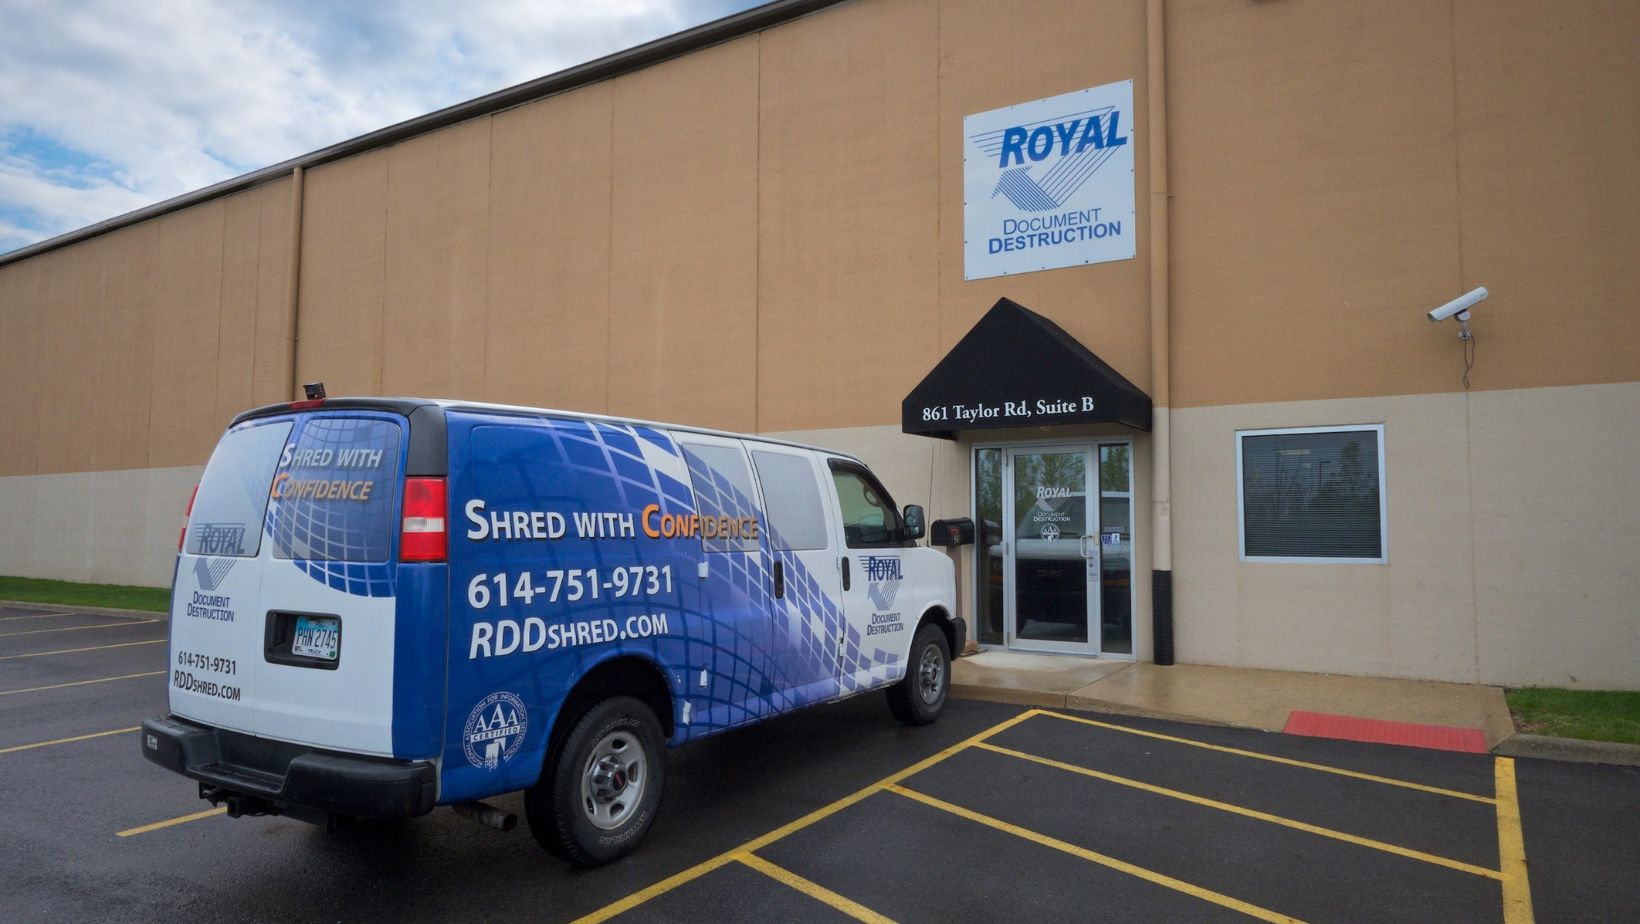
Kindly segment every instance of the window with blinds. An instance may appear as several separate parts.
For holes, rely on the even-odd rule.
[[[1237,433],[1241,551],[1242,559],[1376,563],[1386,562],[1385,503],[1383,484],[1383,425],[1366,426],[1246,431]]]

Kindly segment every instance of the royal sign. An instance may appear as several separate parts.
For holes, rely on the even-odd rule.
[[[1132,81],[1124,81],[964,117],[965,276],[968,280],[1133,258],[1136,246]]]

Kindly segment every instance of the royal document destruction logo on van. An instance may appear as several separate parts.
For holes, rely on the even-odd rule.
[[[965,278],[969,280],[1134,258],[1136,247],[1132,80],[1128,80],[972,115],[964,118],[964,200]]]
[[[867,635],[876,635],[903,632],[905,628],[900,611],[888,611],[896,599],[903,577],[902,560],[896,556],[868,556],[861,557],[862,566],[867,582],[867,596],[873,605]]]

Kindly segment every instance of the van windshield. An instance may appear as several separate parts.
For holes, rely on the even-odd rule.
[[[299,417],[295,436],[276,457],[277,471],[273,476],[271,530],[276,558],[346,562],[387,562],[394,534],[394,508],[400,461],[401,428],[396,422],[380,418],[311,416]]]
[[[259,553],[262,525],[269,497],[269,487],[292,425],[289,421],[246,424],[228,431],[218,444],[201,479],[188,524],[187,553],[195,555],[253,557]]]

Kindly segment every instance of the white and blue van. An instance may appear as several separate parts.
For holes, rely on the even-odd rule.
[[[847,454],[738,434],[568,412],[440,400],[353,398],[299,401],[251,410],[234,419],[213,453],[189,507],[179,550],[170,617],[169,715],[144,722],[141,746],[148,759],[198,781],[201,797],[235,815],[281,814],[330,826],[363,817],[414,816],[446,804],[501,828],[517,819],[478,800],[523,789],[530,830],[545,849],[580,865],[595,866],[632,851],[654,818],[665,780],[664,744],[674,746],[811,705],[884,688],[894,715],[911,725],[933,722],[947,700],[950,658],[964,643],[950,559],[915,542],[925,530],[920,506],[899,510],[866,465]]]

